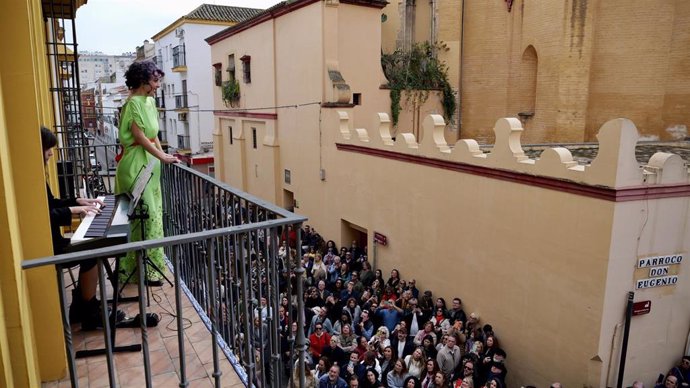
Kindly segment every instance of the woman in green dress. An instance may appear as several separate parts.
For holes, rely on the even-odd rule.
[[[160,79],[165,75],[153,62],[149,60],[134,62],[125,74],[126,84],[130,91],[130,96],[122,108],[119,131],[119,140],[122,148],[118,160],[115,188],[115,194],[131,193],[137,177],[142,168],[148,164],[150,160],[157,159],[153,174],[145,189],[142,199],[148,211],[149,218],[145,220],[144,239],[149,240],[163,237],[162,210],[162,201],[160,183],[160,162],[168,164],[178,162],[177,157],[163,152],[157,136],[159,131],[158,114],[153,97],[160,86]],[[131,251],[120,263],[120,281],[138,282],[136,255]],[[148,256],[157,268],[164,272],[165,266],[162,247],[146,251]],[[161,275],[150,266],[146,266],[146,280],[149,285],[161,285]],[[132,221],[130,241],[142,241],[140,221]]]

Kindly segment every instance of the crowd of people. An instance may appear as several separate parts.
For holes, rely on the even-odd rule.
[[[477,313],[465,314],[461,298],[457,297],[448,303],[443,297],[434,297],[431,290],[419,291],[413,278],[404,279],[396,268],[386,277],[381,270],[373,270],[367,259],[367,248],[359,246],[355,240],[349,247],[337,247],[333,240],[325,241],[309,225],[302,230],[303,253],[301,264],[305,269],[305,334],[308,339],[308,351],[306,377],[307,385],[330,388],[363,387],[412,388],[473,387],[503,388],[508,371],[505,362],[508,354],[500,347],[497,335],[490,324],[482,324]],[[294,321],[297,312],[286,296],[280,307],[281,336],[289,337],[286,315],[290,311]],[[284,259],[296,242],[290,233],[283,236],[279,255]],[[299,371],[295,367],[290,386],[299,386]]]

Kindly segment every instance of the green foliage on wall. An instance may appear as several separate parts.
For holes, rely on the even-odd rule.
[[[432,44],[426,42],[415,44],[409,52],[399,49],[390,54],[382,54],[381,62],[384,73],[388,80],[388,85],[390,89],[392,122],[395,127],[399,120],[401,92],[406,91],[408,101],[420,106],[427,100],[429,90],[442,90],[442,102],[445,120],[449,123],[454,123],[456,104],[454,92],[448,80],[447,66],[438,59],[435,53],[441,50],[448,51],[447,47],[442,44]]]
[[[223,82],[222,89],[222,99],[226,105],[234,106],[238,102],[240,98],[240,86],[238,80],[230,80]]]

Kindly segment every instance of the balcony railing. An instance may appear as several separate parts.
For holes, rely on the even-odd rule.
[[[187,295],[209,332],[209,342],[213,348],[213,377],[215,386],[220,387],[223,381],[221,362],[230,362],[245,386],[285,387],[286,369],[290,377],[296,359],[302,367],[307,348],[303,330],[281,330],[285,325],[292,328],[292,314],[304,309],[302,281],[304,269],[299,263],[301,240],[298,232],[295,250],[282,257],[278,255],[278,247],[291,228],[297,231],[306,219],[226,185],[182,165],[163,165],[162,172],[163,221],[166,237],[154,240],[132,242],[111,247],[24,261],[23,269],[45,266],[56,266],[68,364],[72,387],[79,385],[62,268],[89,259],[98,259],[101,286],[106,282],[103,269],[108,257],[121,257],[128,252],[136,252],[140,270],[138,287],[139,295],[145,295],[143,253],[148,249],[163,248],[174,278],[177,347],[180,355],[186,354],[185,326],[188,310],[183,310],[183,293]],[[145,319],[141,319],[141,354],[146,386],[153,386],[148,341],[149,329]],[[104,318],[104,342],[109,385],[115,387],[117,373],[110,336],[110,323]],[[280,322],[279,314],[281,294],[296,302],[295,310],[285,315],[286,322]],[[188,385],[186,357],[179,356],[179,387]],[[146,298],[139,297],[139,316],[146,316]],[[100,293],[102,311],[106,311],[107,292],[102,288]],[[297,314],[297,327],[304,327],[303,314]]]
[[[185,47],[184,45],[180,45],[173,48],[173,68],[186,66]]]

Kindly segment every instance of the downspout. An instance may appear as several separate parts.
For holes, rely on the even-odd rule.
[[[459,76],[458,78],[459,86],[457,102],[457,116],[458,139],[462,138],[461,137],[462,121],[462,103],[463,81],[463,73],[464,51],[464,33],[465,27],[464,23],[465,13],[465,4],[466,0],[462,0],[461,12],[460,47],[460,53]]]

